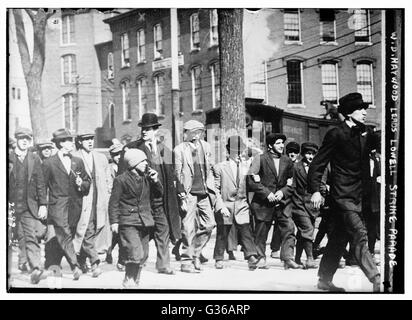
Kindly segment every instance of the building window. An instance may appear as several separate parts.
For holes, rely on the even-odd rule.
[[[154,77],[155,87],[155,93],[156,113],[158,115],[164,115],[165,113],[164,100],[164,76],[159,74]]]
[[[114,128],[115,126],[115,114],[114,105],[112,102],[109,106],[109,126],[110,128]]]
[[[373,92],[373,64],[369,61],[359,61],[356,66],[357,87],[357,91],[362,94],[363,100],[367,103],[374,105]]]
[[[181,49],[181,37],[180,26],[180,22],[178,19],[177,28],[178,46],[178,51],[180,55]]]
[[[191,33],[190,31],[191,39],[191,50],[199,50],[200,48],[200,40],[199,29],[200,31],[199,24],[199,20],[198,13],[195,13],[190,16],[190,27]]]
[[[145,78],[141,78],[136,81],[137,90],[138,99],[139,117],[141,117],[144,113],[148,112],[147,107],[147,99],[146,92],[147,86]]]
[[[74,125],[75,109],[77,104],[76,97],[75,95],[71,94],[67,94],[63,96],[63,123],[64,127],[69,129],[72,130],[74,129]]]
[[[111,51],[108,55],[108,73],[108,79],[114,79],[114,59],[113,54]]]
[[[210,69],[212,85],[213,90],[212,91],[212,108],[216,108],[220,107],[220,67],[218,62],[211,64]]]
[[[65,85],[75,83],[77,75],[76,64],[76,59],[75,55],[66,55],[62,57],[62,83]]]
[[[338,97],[338,75],[337,62],[330,61],[322,63],[321,68],[322,80],[322,84],[323,100],[331,102],[337,105]]]
[[[121,33],[121,66],[124,67],[128,67],[130,66],[129,49],[129,44],[128,35],[127,33],[123,33],[122,35]]]
[[[21,92],[20,88],[17,88],[17,99],[20,100],[21,98]]]
[[[193,111],[200,110],[202,110],[201,91],[201,68],[200,66],[196,66],[191,69],[192,90],[192,101]]]
[[[355,23],[355,42],[370,42],[370,30],[369,11],[367,10],[359,9],[354,11]]]
[[[154,55],[155,59],[160,58],[161,58],[162,54],[162,49],[163,51],[162,44],[162,30],[161,25],[160,23],[155,25],[153,30],[154,34]]]
[[[13,99],[16,99],[16,88],[14,87],[12,87],[12,95]]]
[[[302,93],[302,65],[301,61],[296,60],[287,61],[287,78],[288,84],[287,82],[288,90],[288,104],[303,104]]]
[[[74,19],[74,15],[66,15],[62,17],[62,25],[61,36],[62,44],[73,44],[75,41],[75,34]]]
[[[130,85],[129,81],[123,81],[121,84],[122,96],[123,116],[123,121],[129,121],[132,119],[131,112],[130,92]]]
[[[137,61],[138,63],[146,61],[145,60],[145,33],[144,29],[139,29],[137,32]]]
[[[294,41],[292,42],[300,41],[300,16],[299,9],[285,9],[284,14],[284,26],[285,40],[288,41]]]
[[[218,18],[217,9],[212,9],[210,12],[210,46],[213,46],[218,45]]]
[[[320,22],[321,38],[321,42],[335,42],[336,40],[336,28],[335,11],[332,9],[320,9]]]

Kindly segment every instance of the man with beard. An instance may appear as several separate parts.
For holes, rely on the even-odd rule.
[[[318,275],[319,277],[318,288],[322,290],[344,292],[343,288],[336,287],[332,281],[347,243],[349,239],[351,243],[356,261],[373,286],[373,291],[380,292],[380,275],[368,247],[367,231],[361,216],[365,190],[365,181],[370,171],[369,155],[372,149],[376,148],[376,137],[373,131],[365,126],[368,104],[364,102],[360,93],[350,93],[340,99],[338,111],[345,116],[346,120],[338,126],[327,132],[321,147],[311,164],[308,175],[309,190],[312,194],[311,201],[316,209],[320,208],[324,200],[320,192],[322,177],[329,162],[331,167],[331,181],[330,190],[331,204],[331,213],[335,223],[320,263]]]

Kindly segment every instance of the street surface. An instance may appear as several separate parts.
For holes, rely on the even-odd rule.
[[[160,289],[169,290],[231,290],[273,292],[285,291],[302,292],[323,292],[317,289],[317,269],[303,270],[284,270],[279,258],[270,258],[269,236],[267,249],[268,263],[270,268],[266,270],[259,269],[249,272],[247,263],[243,258],[243,254],[240,250],[235,253],[237,261],[230,261],[225,257],[225,268],[220,270],[214,268],[213,251],[215,240],[215,230],[211,239],[202,253],[210,260],[203,267],[203,271],[199,274],[189,274],[180,272],[180,264],[171,254],[171,267],[176,271],[176,275],[170,275],[158,274],[155,268],[156,250],[153,240],[150,243],[149,258],[145,267],[142,272],[139,288],[156,290]],[[91,274],[84,274],[78,281],[74,281],[68,264],[64,258],[62,263],[63,271],[63,278],[52,277],[42,280],[36,285],[31,284],[29,275],[19,272],[17,265],[17,250],[13,250],[10,285],[16,288],[52,288],[75,289],[122,289],[122,282],[125,272],[119,272],[116,267],[117,253],[117,248],[113,254],[114,264],[100,263],[103,273],[97,278],[92,278]],[[367,293],[372,291],[372,285],[364,275],[359,267],[347,267],[338,270],[334,278],[334,284],[344,288],[349,292],[363,292]],[[320,258],[316,261],[319,265]]]

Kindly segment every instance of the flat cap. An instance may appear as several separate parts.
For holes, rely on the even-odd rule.
[[[77,139],[82,140],[82,139],[90,137],[94,137],[95,136],[95,132],[91,130],[85,130],[81,132],[77,135]]]
[[[117,144],[112,144],[109,149],[110,154],[115,154],[120,153],[123,149],[123,144],[119,143],[115,143]]]
[[[273,145],[276,141],[280,139],[284,141],[283,142],[286,140],[286,136],[284,134],[278,133],[269,133],[266,137],[266,145]]]
[[[147,158],[146,154],[142,151],[138,149],[127,149],[124,155],[124,160],[127,164],[129,169],[136,167],[139,163],[147,159]]]
[[[306,142],[302,144],[301,149],[301,153],[303,156],[306,152],[311,151],[315,153],[317,153],[319,148],[317,144],[310,142]]]
[[[296,141],[293,141],[289,142],[286,146],[286,154],[287,154],[294,151],[294,152],[299,153],[300,151],[300,147],[299,143],[295,142]]]
[[[184,124],[183,129],[186,130],[192,131],[195,130],[202,130],[204,129],[204,125],[200,122],[196,120],[189,120]]]
[[[32,130],[27,128],[21,127],[20,127],[16,129],[15,134],[15,138],[18,139],[20,137],[28,137],[32,138],[33,136]]]
[[[348,115],[354,112],[355,110],[366,109],[369,107],[369,104],[363,101],[362,95],[360,93],[354,92],[356,93],[350,93],[346,95],[339,99],[339,101],[338,112],[344,115]]]
[[[42,140],[37,143],[36,144],[37,149],[49,148],[53,148],[53,143],[50,141]]]

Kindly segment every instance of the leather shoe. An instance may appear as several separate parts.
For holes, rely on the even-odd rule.
[[[280,256],[280,255],[279,251],[272,251],[271,254],[271,258],[279,258]]]
[[[229,260],[237,260],[233,252],[234,251],[230,251],[228,252]]]
[[[200,258],[194,257],[193,262],[193,264],[195,269],[200,271],[202,270]]]
[[[248,264],[249,270],[256,270],[258,262],[257,258],[254,256],[250,256],[250,258],[248,260]]]
[[[373,292],[380,292],[380,289],[381,279],[380,275],[379,275],[375,276],[375,277],[373,281]]]
[[[266,262],[266,260],[263,256],[262,258],[260,258],[256,265],[258,267],[256,268],[263,269],[269,269],[269,267]]]
[[[30,279],[32,284],[38,284],[40,282],[43,272],[43,271],[38,269],[34,269],[32,273],[31,274]]]
[[[73,280],[77,281],[77,279],[78,281],[82,273],[82,270],[76,266],[73,270]]]
[[[303,269],[303,266],[298,264],[294,261],[290,259],[291,260],[288,260],[284,261],[284,268],[285,270],[292,269]]]
[[[158,273],[163,274],[170,275],[174,275],[176,274],[174,270],[170,268],[162,268],[164,269],[160,269],[159,268]]]
[[[200,263],[203,264],[208,262],[208,259],[205,257],[204,257],[202,253],[201,253],[199,257]]]
[[[181,256],[179,250],[179,246],[175,245],[172,250],[173,251],[171,251],[174,256],[175,254],[175,259],[176,261],[180,261],[181,260]]]
[[[323,290],[329,291],[332,292],[345,292],[345,289],[340,287],[336,287],[331,281],[324,281],[319,279],[317,286],[318,289]]]
[[[181,272],[188,273],[200,273],[200,271],[195,269],[193,264],[182,264],[181,267]]]
[[[122,272],[125,271],[125,265],[120,263],[117,263],[117,269]]]
[[[222,269],[224,268],[223,261],[219,260],[215,262],[215,268],[218,269]]]

